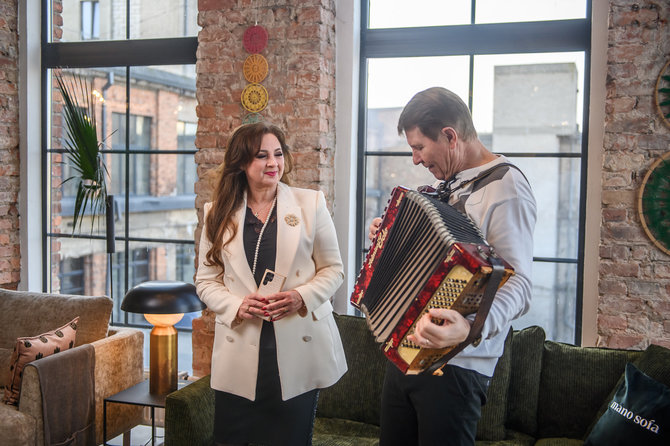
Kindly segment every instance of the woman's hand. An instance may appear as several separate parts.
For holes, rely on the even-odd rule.
[[[471,322],[455,310],[445,309],[430,309],[428,313],[423,315],[415,326],[415,330],[413,334],[408,336],[409,340],[422,347],[435,349],[444,348],[460,344],[466,339],[470,331]]]
[[[264,296],[270,303],[266,305],[262,308],[265,313],[265,316],[269,316],[272,321],[277,321],[293,313],[297,312],[305,305],[301,295],[295,290],[291,290]]]
[[[251,319],[255,317],[260,317],[264,315],[263,307],[267,305],[268,301],[266,297],[261,296],[256,293],[252,293],[252,294],[245,296],[238,310],[237,314],[237,318],[242,320],[247,319]]]
[[[382,220],[381,218],[377,217],[372,220],[372,221],[369,227],[369,232],[368,237],[371,242],[372,242],[381,224]]]

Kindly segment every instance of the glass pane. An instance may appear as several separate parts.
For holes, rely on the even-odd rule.
[[[511,158],[512,162],[516,164],[525,174],[533,189],[537,206],[537,220],[534,236],[534,255],[538,257],[555,257],[576,259],[578,254],[579,208],[581,159],[523,158]]]
[[[365,223],[363,228],[367,247],[367,229],[372,220],[376,217],[381,217],[390,198],[392,189],[399,185],[415,190],[418,186],[435,183],[435,178],[426,168],[413,166],[411,156],[367,156],[366,161],[366,210]]]
[[[560,342],[575,343],[575,335],[577,264],[563,264],[534,262],[533,267],[533,289],[531,305],[528,313],[520,318],[514,321],[512,325],[515,330],[534,325],[541,326],[546,333],[548,339]]]
[[[497,0],[476,0],[476,6],[475,23],[484,23],[522,22],[535,21],[558,20],[571,19],[579,19],[586,18],[586,0],[507,0],[503,1]]]
[[[161,1],[149,0],[130,0],[130,39],[137,39],[179,37],[197,36],[200,29],[197,23],[198,5],[198,0],[165,0]]]
[[[53,248],[51,255],[51,278],[50,291],[72,294],[85,295],[109,295],[108,270],[108,257],[106,251],[106,244],[104,240],[82,238],[60,237],[54,237],[51,244]]]
[[[125,0],[62,0],[62,12],[57,8],[53,7],[53,41],[63,41],[70,42],[90,40],[126,40],[126,11],[127,5]],[[200,29],[197,23],[197,0],[166,0],[158,2],[151,0],[130,0],[130,38],[137,39],[179,37],[196,37]]]
[[[194,203],[195,163],[193,154],[162,153],[168,151],[195,150],[194,141],[197,120],[194,79],[181,73],[183,66],[163,67],[131,67],[130,112],[130,136],[131,151],[151,149],[151,154],[131,154],[127,187],[131,197],[129,204],[129,234],[134,237],[177,240],[193,240],[193,233],[197,220]]]
[[[397,108],[402,109],[411,98],[419,91],[436,86],[441,86],[451,90],[465,100],[468,96],[469,74],[469,58],[465,56],[443,56],[441,57],[427,57],[372,59],[368,60],[367,105],[368,109],[383,108]],[[392,125],[391,132],[396,133],[397,122]]]
[[[91,40],[122,40],[126,38],[126,2],[117,0],[62,0],[62,12],[57,7],[53,7],[53,32],[52,41],[58,41],[71,42]],[[48,2],[55,6],[59,2]],[[173,4],[169,0],[166,4]]]
[[[416,0],[409,2],[405,0],[369,0],[369,28],[393,28],[456,25],[469,24],[471,20],[471,0]]]
[[[492,150],[499,152],[550,152],[567,151],[580,152],[582,146],[564,147],[561,138],[577,139],[582,127],[584,59],[584,52],[563,53],[513,54],[475,56],[473,76],[473,118],[475,126],[483,141],[487,141],[486,134],[494,133]]]

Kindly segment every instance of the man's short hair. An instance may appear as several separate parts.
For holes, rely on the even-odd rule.
[[[435,142],[441,130],[446,127],[451,127],[455,129],[461,139],[468,141],[478,136],[473,124],[471,114],[467,106],[459,96],[447,89],[440,87],[432,87],[416,94],[405,106],[400,116],[397,129],[399,135],[416,127],[426,136]]]

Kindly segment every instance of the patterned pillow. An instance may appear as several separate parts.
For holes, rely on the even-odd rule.
[[[26,364],[32,361],[72,348],[75,344],[77,325],[79,321],[79,316],[72,320],[72,321],[61,327],[52,331],[33,337],[23,337],[17,338],[16,344],[10,362],[10,380],[8,386],[6,387],[3,401],[7,404],[18,405],[18,401],[21,387],[22,373]]]

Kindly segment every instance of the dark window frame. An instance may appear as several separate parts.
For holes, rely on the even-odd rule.
[[[52,13],[49,0],[41,0],[41,117],[43,124],[50,122],[48,105],[50,94],[49,70],[63,67],[74,68],[109,68],[115,71],[120,66],[125,72],[126,96],[126,128],[128,128],[131,75],[131,68],[160,65],[187,65],[196,63],[197,37],[187,37],[144,39],[130,39],[130,0],[126,0],[126,40],[109,41],[51,42],[52,29],[50,19]],[[123,243],[125,289],[128,289],[128,269],[133,260],[129,258],[131,250],[130,242],[141,242],[184,245],[194,245],[194,240],[188,240],[133,237],[129,235],[129,216],[132,209],[171,209],[175,203],[166,203],[158,197],[131,197],[125,187],[125,195],[116,198],[116,203],[120,207],[125,218],[125,235],[116,235],[115,240]],[[42,233],[42,259],[48,259],[50,241],[65,234],[50,233],[49,210],[50,202],[48,201],[51,175],[48,158],[53,153],[63,153],[64,149],[52,149],[48,138],[49,132],[45,124],[41,129]],[[42,290],[47,293],[51,280],[51,273],[48,268],[49,262],[44,260],[42,270]],[[194,155],[198,150],[161,151],[159,155]],[[102,150],[103,153],[126,153],[126,172],[128,172],[129,141],[126,136],[126,149],[120,152],[116,150]],[[77,234],[71,237],[95,240],[104,239],[103,236]],[[188,200],[179,200],[178,206],[192,205],[193,194]],[[116,324],[129,325],[127,312],[123,321],[112,321]],[[140,150],[132,153],[157,153],[149,150]]]
[[[577,154],[555,153],[502,153],[508,157],[534,157],[577,158],[581,159],[578,239],[577,258],[556,258],[534,257],[534,262],[571,263],[577,265],[575,325],[575,345],[581,345],[586,207],[586,184],[587,180],[590,84],[591,32],[591,0],[586,0],[586,18],[548,21],[482,24],[475,23],[476,0],[471,0],[471,23],[467,25],[439,26],[404,28],[369,28],[369,0],[361,0],[358,118],[357,139],[356,231],[355,235],[356,271],[360,269],[366,253],[364,234],[366,193],[366,157],[391,156],[402,156],[411,157],[411,152],[384,152],[367,150],[367,99],[368,60],[378,58],[443,56],[470,56],[469,98],[468,105],[472,110],[473,73],[474,57],[480,55],[584,51],[584,91],[581,152]]]

